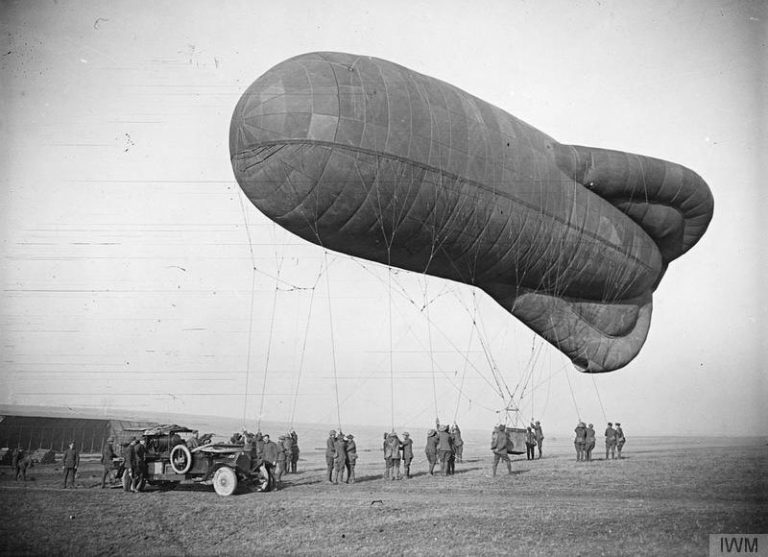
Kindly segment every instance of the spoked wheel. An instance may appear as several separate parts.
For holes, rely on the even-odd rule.
[[[234,470],[226,466],[223,466],[217,469],[213,477],[213,485],[216,493],[222,496],[228,496],[233,494],[237,487],[238,481]]]
[[[268,468],[263,463],[257,470],[256,474],[254,475],[253,482],[256,492],[266,492],[271,490],[274,485],[274,479]]]

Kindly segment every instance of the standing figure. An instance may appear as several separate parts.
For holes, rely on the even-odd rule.
[[[19,477],[22,476],[21,466],[24,456],[24,452],[20,444],[12,451],[12,460],[11,465],[15,475],[15,481],[18,481]]]
[[[510,475],[512,474],[511,463],[507,451],[507,437],[505,425],[499,425],[494,430],[492,437],[491,449],[494,455],[492,471],[495,478],[498,464],[501,459],[506,463],[507,468]]]
[[[526,448],[527,460],[532,460],[535,458],[535,454],[536,440],[535,431],[529,426],[527,428],[525,440]]]
[[[346,482],[353,484],[355,483],[355,468],[357,457],[356,444],[354,440],[354,436],[351,434],[347,434],[347,444],[346,449],[347,459],[346,463],[347,471],[347,478]]]
[[[446,426],[441,426],[438,432],[438,454],[441,466],[441,472],[443,476],[448,475],[449,464],[449,460],[453,452],[452,439],[449,430],[449,426],[445,425]]]
[[[332,477],[334,466],[335,445],[336,431],[334,430],[329,430],[329,435],[326,441],[326,450],[325,454],[327,469],[327,480],[330,484],[333,480]]]
[[[291,466],[293,455],[293,439],[289,431],[284,437],[282,445],[285,453],[285,473],[287,474],[291,473]]]
[[[400,454],[401,444],[400,439],[394,431],[389,433],[385,442],[385,459],[389,459],[389,479],[394,480],[400,480],[400,462],[401,458]]]
[[[63,455],[64,481],[64,488],[67,488],[68,479],[71,474],[72,488],[75,488],[75,478],[77,470],[79,466],[80,458],[78,451],[75,448],[75,442],[70,442]]]
[[[425,452],[429,465],[429,474],[433,476],[435,466],[437,462],[437,450],[439,439],[436,430],[430,429],[427,433]]]
[[[616,429],[615,427],[617,441],[616,448],[617,448],[618,458],[621,459],[622,457],[621,453],[624,445],[626,441],[623,430],[620,423],[616,422]]]
[[[280,435],[278,439],[277,448],[278,452],[277,457],[277,462],[276,481],[280,482],[284,473],[286,472],[286,462],[285,439],[285,435]]]
[[[577,461],[581,461],[585,459],[586,439],[586,424],[580,421],[575,429],[575,438],[574,443],[576,451],[577,457]]]
[[[463,446],[464,444],[462,436],[461,431],[458,425],[454,423],[451,431],[454,441],[455,454],[455,458],[457,462],[461,463],[463,459]]]
[[[611,459],[615,459],[616,439],[616,430],[612,427],[612,423],[610,421],[605,431],[606,459],[607,461],[610,453]]]
[[[586,430],[586,434],[585,438],[586,442],[585,451],[585,461],[592,461],[591,455],[594,448],[596,444],[596,434],[594,429],[593,424],[590,423]]]
[[[299,458],[300,452],[298,444],[298,436],[295,430],[291,429],[290,434],[292,441],[291,467],[291,473],[297,473],[297,465]]]
[[[343,481],[344,472],[347,462],[347,447],[344,434],[340,431],[337,436],[334,443],[335,450],[334,457],[334,472],[333,483],[337,485],[340,479]]]
[[[280,448],[270,438],[269,434],[264,434],[262,437],[263,449],[262,447],[263,460],[268,469],[272,474],[274,476],[277,465],[280,452]]]
[[[105,442],[102,448],[101,462],[103,467],[103,474],[101,486],[103,490],[106,486],[106,480],[111,475],[113,467],[113,459],[116,455],[113,446],[113,438],[109,437]]]
[[[134,475],[132,485],[132,491],[139,492],[143,487],[147,471],[146,469],[147,441],[142,437],[134,447]]]
[[[404,469],[404,475],[406,479],[410,479],[410,466],[413,459],[413,442],[410,437],[408,432],[403,432],[402,449],[402,454]]]
[[[541,459],[542,457],[542,449],[544,437],[542,427],[540,421],[536,420],[534,424],[534,430],[536,437],[537,444],[538,450],[538,458]]]

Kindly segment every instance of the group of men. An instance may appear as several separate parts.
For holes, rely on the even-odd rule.
[[[542,447],[544,438],[541,424],[539,420],[533,422],[527,427],[525,440],[527,452],[527,460],[534,460],[535,456],[535,450],[538,446],[538,458],[542,459]]]
[[[357,458],[357,449],[353,434],[344,435],[341,431],[330,430],[326,445],[326,450],[327,478],[330,483],[337,484],[341,481],[350,484],[355,484],[355,469]],[[346,470],[346,480],[344,480],[344,473]]]
[[[592,461],[592,452],[596,444],[596,435],[593,424],[586,425],[584,422],[580,421],[575,429],[575,438],[574,443],[577,457],[577,461]],[[608,422],[604,435],[606,448],[605,459],[617,459],[616,453],[618,450],[618,458],[622,458],[621,452],[626,440],[621,424],[617,422],[614,429],[612,422]]]
[[[31,454],[26,453],[22,447],[19,445],[11,452],[11,466],[14,471],[14,478],[17,482],[21,477],[22,481],[26,481],[26,474],[28,469],[32,467],[32,458]]]
[[[244,443],[244,451],[249,452],[255,452],[256,457],[262,459],[268,468],[272,469],[275,479],[279,484],[284,474],[297,473],[300,450],[298,443],[298,434],[292,428],[284,435],[279,435],[277,444],[271,440],[270,435],[259,432],[253,434],[243,430],[242,434],[234,434],[233,443]]]
[[[430,429],[427,433],[425,452],[429,466],[429,474],[434,476],[434,469],[438,462],[440,463],[440,473],[445,476],[455,474],[455,461],[462,462],[463,456],[463,447],[464,443],[459,426],[455,422],[452,426],[442,425],[437,420],[436,425],[436,429]]]

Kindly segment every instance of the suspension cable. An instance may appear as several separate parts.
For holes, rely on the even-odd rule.
[[[256,272],[255,255],[253,249],[253,244],[248,224],[247,215],[242,199],[244,192],[239,188],[238,199],[242,214],[249,247],[251,262],[251,277],[250,300],[249,321],[247,347],[246,369],[245,378],[244,394],[242,418],[242,427],[245,429],[248,400],[249,382],[251,361],[252,349],[253,325],[253,320],[255,304],[255,290]]]
[[[329,267],[327,257],[328,254],[327,249],[324,249],[325,274],[326,290],[327,296],[331,342],[332,360],[336,404],[338,428],[341,432],[341,422],[338,380],[336,360],[335,345],[334,331],[331,298],[329,274]]]

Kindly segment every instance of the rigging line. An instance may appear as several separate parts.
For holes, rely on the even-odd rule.
[[[454,423],[456,423],[462,395],[463,393],[463,388],[467,370],[467,362],[471,349],[474,333],[474,327],[470,331],[465,360],[463,365],[462,376],[454,416]],[[476,293],[473,289],[472,293],[474,302],[473,304],[474,308],[473,320],[475,319],[477,310],[476,297]]]
[[[392,269],[390,265],[390,249],[387,245],[388,263],[388,316],[389,338],[389,356],[390,378],[390,391],[391,413],[391,419],[392,431],[394,431],[394,379],[393,356],[393,338],[392,315],[392,287],[391,283],[392,277]]]
[[[261,394],[259,411],[257,425],[257,431],[261,431],[261,425],[263,414],[269,365],[269,363],[271,352],[274,323],[276,313],[277,299],[279,292],[279,288],[276,280],[273,298],[272,309],[270,321],[270,325],[265,362],[264,375]],[[279,278],[282,265],[282,258],[277,267],[277,272],[276,276]]]
[[[605,411],[595,379],[594,374],[591,374],[591,378],[595,389],[600,406],[603,414],[605,423],[607,423],[607,415]]]
[[[252,241],[248,224],[247,215],[242,199],[243,192],[239,187],[240,193],[237,197],[239,202],[247,236],[251,259],[251,290],[249,319],[246,366],[243,408],[242,417],[242,426],[246,427],[246,419],[248,399],[249,384],[252,350],[253,324],[253,320],[255,305],[255,291],[256,271],[255,258]]]
[[[328,304],[328,309],[330,330],[334,384],[336,401],[337,419],[339,431],[341,431],[341,424],[340,407],[338,381],[335,346],[334,331],[331,300],[330,285],[327,256],[328,251],[324,247],[324,255],[326,271],[325,274],[326,289]]]
[[[436,382],[434,355],[431,330],[431,322],[429,304],[426,303],[428,299],[428,282],[425,281],[424,295],[425,301],[425,307],[427,324],[430,361],[432,378],[433,396],[434,402],[435,418],[438,418],[438,404]]]
[[[305,333],[301,351],[299,366],[296,385],[290,417],[290,427],[293,428],[300,383],[303,371],[303,367],[311,319],[312,311],[317,285],[324,272],[323,264],[321,264],[320,270],[311,291],[305,329]]]
[[[488,386],[494,389],[494,385],[468,358],[464,356],[463,351],[456,346],[448,335],[438,326],[432,321],[432,326],[437,330],[448,343],[455,352],[463,357],[466,363],[468,363],[483,381],[485,381]],[[379,276],[364,265],[355,257],[350,258],[372,276],[383,284],[384,282]],[[400,292],[400,295],[412,305],[418,309],[417,303],[405,292]],[[424,314],[420,311],[419,309],[420,314]]]

